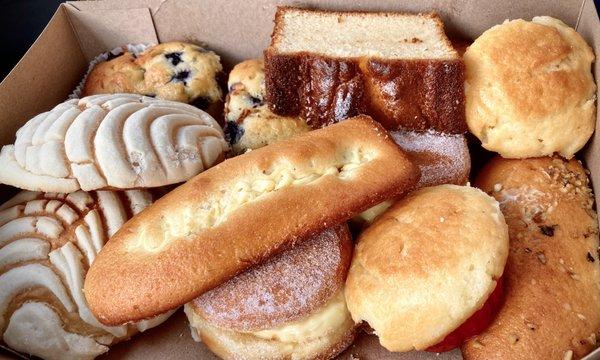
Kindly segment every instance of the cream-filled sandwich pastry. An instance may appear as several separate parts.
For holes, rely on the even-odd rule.
[[[299,359],[332,358],[345,349],[354,339],[355,326],[347,309],[343,292],[344,282],[351,259],[352,243],[346,224],[324,231],[287,251],[213,289],[185,305],[185,311],[190,321],[192,336],[198,341],[204,342],[211,350],[224,359]]]

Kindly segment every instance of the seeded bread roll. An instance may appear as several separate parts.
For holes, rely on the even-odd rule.
[[[435,13],[423,14],[351,12],[340,12],[279,7],[275,16],[275,25],[270,45],[265,52],[267,102],[274,114],[290,116],[299,116],[315,129],[359,114],[368,114],[389,130],[401,129],[419,131],[434,130],[446,133],[463,133],[467,130],[464,111],[463,63],[445,35],[442,21]]]
[[[353,246],[347,224],[323,231],[266,262],[243,273],[185,305],[185,311],[189,319],[193,337],[207,345],[214,352],[224,359],[297,359],[333,358],[353,341],[355,325],[346,307],[343,288],[352,254]]]
[[[334,224],[338,224],[384,199],[401,196],[411,190],[419,179],[419,172],[381,126],[365,115],[329,127],[303,134],[227,160],[194,178],[162,198],[141,214],[130,221],[112,239],[93,264],[86,279],[86,296],[93,312],[106,324],[116,324],[152,316],[181,305],[289,246]]]
[[[475,184],[499,201],[509,228],[510,240],[510,253],[504,279],[506,294],[505,303],[491,326],[483,333],[469,341],[461,348],[466,360],[491,359],[579,359],[597,347],[597,338],[600,334],[600,271],[598,253],[598,220],[593,207],[593,196],[585,170],[579,161],[567,161],[557,158],[510,160],[496,157],[480,172]]]
[[[508,231],[497,201],[477,189],[465,186],[443,185],[417,190],[395,204],[360,235],[353,258],[346,283],[346,299],[349,310],[355,322],[366,321],[374,330],[382,346],[391,351],[423,350],[440,342],[467,320],[482,307],[495,288],[497,281],[502,275],[508,253]]]
[[[132,216],[140,212],[152,202],[152,194],[142,190],[130,190],[123,192],[106,191],[88,192],[78,191],[70,194],[22,192],[4,204],[0,206],[0,331],[3,343],[20,352],[51,360],[84,360],[91,359],[109,350],[109,346],[159,324],[171,314],[165,314],[147,321],[112,327],[102,325],[91,313],[83,295],[83,281],[88,268],[109,238]]]
[[[31,119],[17,131],[15,143],[3,147],[0,153],[0,182],[27,190],[68,193],[79,190],[122,189],[157,187],[185,181],[222,160],[227,147],[222,129],[210,115],[190,105],[129,94],[98,95],[67,101]]]
[[[591,65],[594,60],[593,51],[577,32],[557,19],[543,16],[533,18],[531,22],[520,20],[513,20],[493,27],[482,34],[467,50],[464,55],[466,70],[466,108],[467,120],[470,131],[480,139],[484,148],[498,153],[506,158],[520,158],[550,156],[555,152],[569,159],[587,142],[594,130],[596,119],[596,87],[591,71]]]

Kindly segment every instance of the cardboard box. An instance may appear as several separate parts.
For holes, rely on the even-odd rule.
[[[60,6],[43,32],[21,60],[0,85],[0,145],[12,142],[17,129],[34,115],[47,110],[66,99],[86,71],[89,60],[102,52],[127,43],[153,43],[180,40],[204,44],[221,55],[226,69],[244,59],[262,56],[263,49],[268,45],[276,5],[282,4],[343,10],[437,11],[443,17],[449,36],[474,39],[486,29],[507,19],[522,18],[529,19],[537,15],[549,15],[560,19],[578,30],[594,49],[596,54],[600,54],[600,23],[592,0],[529,0],[525,1],[469,0],[409,0],[391,1],[379,0],[354,2],[339,0],[307,0],[303,1],[285,0],[228,1],[210,0],[107,0],[95,1],[68,2]],[[148,331],[112,348],[102,359],[216,359],[203,345],[192,342],[184,314],[179,311],[162,326]],[[363,336],[341,356],[341,358],[380,359],[461,359],[459,350],[439,355],[424,353],[391,354],[380,347],[373,336]],[[578,156],[588,165],[594,186],[600,184],[600,136],[598,130],[591,141]],[[600,65],[596,62],[593,70],[597,80],[600,74]],[[14,190],[2,187],[2,198]],[[600,350],[587,358],[600,360]],[[596,187],[596,201],[600,200],[600,190]],[[596,126],[600,130],[600,119]]]

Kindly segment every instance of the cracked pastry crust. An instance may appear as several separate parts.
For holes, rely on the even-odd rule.
[[[140,212],[152,202],[152,194],[141,190],[130,190],[121,193],[110,191],[87,192],[79,191],[69,194],[28,192],[23,191],[0,207],[0,332],[3,342],[15,350],[47,359],[91,359],[107,351],[108,346],[161,323],[170,313],[136,323],[120,326],[108,327],[101,324],[92,314],[83,295],[83,281],[88,268],[108,239],[131,217]]]
[[[197,45],[179,42],[169,42],[150,47],[136,57],[133,53],[127,51],[116,58],[97,64],[89,75],[84,87],[83,96],[99,94],[130,93],[138,94],[161,99],[190,103],[199,101],[210,104],[221,100],[222,93],[217,81],[217,76],[222,70],[219,56]]]
[[[575,160],[567,161],[558,157],[516,160],[504,159],[498,156],[490,161],[482,170],[476,180],[476,185],[498,200],[508,225],[510,238],[510,253],[504,277],[506,296],[504,305],[488,329],[463,345],[462,352],[466,360],[491,359],[580,359],[598,346],[597,339],[600,334],[600,282],[598,222],[592,192],[586,171],[580,162]]]
[[[380,125],[363,115],[319,130],[312,131],[230,159],[199,175],[163,197],[146,211],[133,219],[106,246],[91,268],[86,279],[86,297],[94,313],[106,324],[116,324],[149,317],[181,305],[306,237],[347,220],[353,215],[385,199],[401,195],[411,190],[418,180],[418,171]]]
[[[452,185],[442,185],[417,190],[396,203],[360,235],[346,282],[346,299],[349,310],[355,322],[366,321],[374,330],[382,346],[391,351],[423,350],[438,343],[467,320],[482,307],[496,286],[497,280],[502,276],[508,253],[508,230],[497,201],[476,188]]]
[[[495,26],[483,33],[467,50],[464,55],[466,70],[466,113],[469,130],[480,139],[484,148],[498,153],[506,158],[522,158],[548,156],[556,152],[566,158],[570,158],[583,147],[594,131],[596,107],[596,87],[591,71],[594,54],[583,38],[573,29],[556,19],[545,16],[535,18],[530,22],[518,19]]]
[[[306,122],[298,117],[279,116],[270,111],[265,99],[264,64],[263,59],[250,59],[236,65],[229,74],[228,86],[229,92],[227,96],[224,109],[226,122],[225,132],[234,156],[264,146],[276,141],[289,138],[300,133],[309,131],[310,129]]]
[[[221,128],[210,115],[190,105],[129,94],[96,95],[64,102],[54,108],[31,119],[17,131],[15,143],[3,147],[0,153],[0,182],[27,190],[68,193],[79,190],[148,188],[182,182],[223,160],[228,147]]]

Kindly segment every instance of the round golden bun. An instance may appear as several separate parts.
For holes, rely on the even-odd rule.
[[[600,334],[600,274],[598,250],[599,245],[597,215],[593,209],[594,199],[585,170],[579,161],[547,157],[534,159],[512,160],[496,157],[485,166],[477,177],[476,184],[499,201],[509,228],[510,240],[510,254],[505,274],[503,278],[506,289],[505,303],[488,329],[463,345],[462,350],[464,358],[468,360],[503,359],[579,359],[597,347],[597,339]]]
[[[254,331],[272,328],[304,318],[326,304],[344,285],[352,254],[353,245],[347,224],[326,230],[282,253],[263,264],[255,267],[235,277],[214,289],[203,294],[192,302],[197,314],[215,326],[237,331]]]
[[[497,201],[477,189],[466,186],[442,185],[418,190],[395,204],[362,233],[357,244],[346,283],[346,298],[348,308],[355,322],[366,321],[374,330],[382,346],[391,351],[404,351],[425,349],[438,343],[481,308],[496,286],[496,280],[502,275],[508,253],[508,230]]]
[[[556,152],[569,159],[587,142],[594,130],[595,118],[595,98],[596,86],[590,70],[595,56],[583,38],[573,29],[556,19],[545,16],[533,18],[531,22],[518,19],[495,26],[483,33],[464,53],[465,70],[466,117],[470,131],[481,140],[482,146],[507,158],[521,158],[551,155]]]

